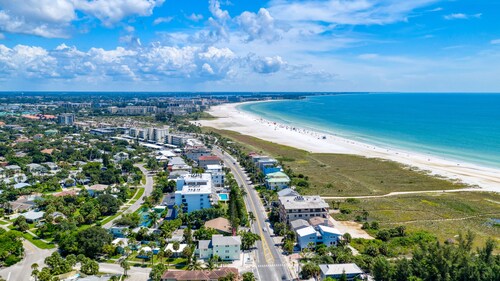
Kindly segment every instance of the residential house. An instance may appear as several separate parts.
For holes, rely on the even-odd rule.
[[[298,246],[302,249],[314,247],[317,243],[318,238],[317,237],[317,233],[316,231],[313,227],[309,226],[307,227],[301,228],[296,230],[297,242]]]
[[[192,168],[191,166],[186,164],[184,160],[180,157],[172,157],[169,161],[167,165],[167,169],[171,172],[180,171],[188,171],[190,174],[192,170]]]
[[[161,162],[167,162],[174,157],[176,157],[176,154],[173,152],[169,150],[159,150],[157,154],[156,159]]]
[[[30,223],[35,223],[40,221],[43,217],[45,213],[44,211],[37,211],[31,210],[27,212],[22,214],[21,215],[25,217],[27,222]]]
[[[42,140],[43,139],[43,135],[41,134],[35,134],[33,137],[34,140]]]
[[[48,167],[50,171],[58,171],[59,169],[58,165],[56,163],[52,162],[46,162],[42,163],[42,164]]]
[[[290,188],[286,188],[277,192],[278,198],[281,197],[286,197],[291,196],[295,197],[296,196],[300,196],[300,194],[294,190]]]
[[[207,156],[211,155],[211,151],[207,148],[203,146],[195,146],[193,147],[186,147],[184,150],[184,155],[189,159],[196,162],[199,158],[203,156]]]
[[[241,236],[233,236],[213,235],[211,240],[200,240],[198,247],[198,252],[200,259],[208,259],[216,254],[222,261],[231,261],[240,259],[241,251]]]
[[[113,159],[117,162],[121,162],[126,160],[129,159],[129,154],[125,152],[120,152],[116,154],[113,157]]]
[[[264,168],[263,166],[262,173],[265,175],[271,174],[272,173],[281,172],[284,170],[280,167],[282,166],[265,166]]]
[[[238,269],[229,267],[223,267],[218,269],[210,271],[211,270],[204,270],[182,271],[165,271],[161,277],[161,281],[217,281],[231,274],[236,276],[240,276],[239,275]]]
[[[262,158],[257,161],[256,164],[258,168],[262,171],[264,171],[264,168],[269,167],[274,167],[278,166],[278,162],[276,159],[269,157],[265,157],[267,158]]]
[[[41,197],[38,195],[23,195],[25,196],[20,196],[17,200],[9,202],[10,206],[8,211],[12,213],[24,212],[27,211],[32,210],[35,206],[35,199],[37,199]]]
[[[109,230],[110,232],[113,236],[114,237],[120,238],[124,238],[129,228],[128,226],[112,226]]]
[[[47,172],[47,168],[39,164],[36,163],[26,164],[27,171],[33,174],[41,174]]]
[[[198,167],[200,167],[204,169],[207,169],[207,166],[210,165],[220,165],[221,161],[221,159],[217,156],[213,155],[210,155],[206,156],[202,156],[198,158]]]
[[[165,247],[165,251],[169,250],[173,253],[172,257],[177,258],[177,257],[181,257],[182,255],[183,250],[189,245],[185,244],[179,244],[179,248],[178,250],[174,250],[173,245],[175,243],[170,243]]]
[[[51,155],[54,151],[54,149],[52,149],[46,148],[48,149],[44,149],[40,151],[42,154],[47,154]]]
[[[294,220],[299,219],[304,219],[306,220],[313,217],[317,217],[328,218],[329,214],[329,205],[319,196],[316,195],[312,196],[291,196],[279,197],[278,203],[279,207],[280,219],[285,222],[289,223]]]
[[[108,185],[100,184],[96,184],[85,188],[87,192],[88,192],[91,197],[95,197],[99,195],[100,194],[104,193],[105,191],[108,187]]]
[[[47,130],[43,133],[47,136],[53,136],[57,134],[58,134],[58,130],[54,129],[50,129],[48,130]]]
[[[15,174],[23,172],[22,171],[22,170],[20,166],[16,165],[8,165],[4,167],[5,170]]]
[[[319,266],[321,271],[320,275],[322,281],[328,277],[333,279],[338,280],[345,274],[345,275],[349,281],[356,280],[361,277],[364,273],[360,267],[353,263],[348,263],[344,264],[320,264]]]
[[[18,183],[13,186],[15,190],[16,189],[20,189],[31,186],[30,184],[26,183]]]
[[[285,173],[280,171],[280,172],[271,173],[265,176],[265,183],[267,188],[273,190],[280,190],[286,188],[288,188],[290,183],[290,179]]]
[[[323,244],[327,246],[336,246],[342,238],[342,233],[337,229],[326,225],[322,225],[312,226],[307,221],[302,219],[298,219],[291,222],[290,224],[293,230],[295,231],[297,239],[297,243],[300,248],[301,249],[313,247],[319,244]]]

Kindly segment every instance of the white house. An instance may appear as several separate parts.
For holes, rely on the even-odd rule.
[[[213,235],[211,240],[200,240],[198,247],[198,253],[201,259],[208,259],[213,256],[216,255],[222,260],[226,261],[239,260],[241,253],[241,236],[233,236]]]
[[[319,196],[315,195],[313,196],[289,196],[279,197],[279,205],[280,219],[285,222],[289,223],[294,220],[299,219],[304,219],[306,220],[311,218],[316,217],[328,218],[329,214],[329,205]]]
[[[43,173],[47,172],[47,169],[43,166],[39,164],[35,163],[31,163],[26,165],[27,171],[34,174],[41,173]]]
[[[45,213],[44,211],[40,211],[38,212],[32,210],[22,214],[21,215],[25,217],[27,222],[30,223],[34,223],[40,221],[43,217]]]
[[[113,157],[113,159],[117,162],[121,162],[126,160],[129,159],[129,154],[125,152],[120,152],[116,154]]]
[[[168,169],[170,172],[181,171],[186,171],[190,172],[192,171],[192,167],[190,165],[186,164],[184,160],[180,157],[172,157],[168,162]]]
[[[321,272],[321,281],[329,277],[339,281],[344,273],[349,281],[354,280],[364,274],[364,273],[360,267],[353,263],[348,263],[344,264],[321,264],[319,265]]]
[[[225,175],[225,174],[221,165],[207,165],[205,172],[211,174],[212,178],[212,182],[215,187],[224,187]]]
[[[213,207],[211,206],[217,202],[217,195],[213,192],[211,175],[207,173],[201,174],[193,174],[182,176],[176,179],[177,185],[177,190],[175,193],[175,204],[179,206],[183,206],[184,211],[188,213],[198,210]]]
[[[9,165],[4,167],[5,169],[6,170],[11,171],[15,173],[20,173],[22,171],[20,166],[16,165]]]
[[[42,163],[42,164],[46,165],[49,169],[51,171],[55,171],[59,170],[59,168],[57,164],[53,162],[46,162]]]
[[[173,245],[175,243],[170,243],[165,247],[165,251],[168,250],[169,250],[174,254],[171,256],[175,257],[179,257],[181,256],[183,251],[188,245],[186,244],[179,244],[179,248],[178,250],[174,250]]]

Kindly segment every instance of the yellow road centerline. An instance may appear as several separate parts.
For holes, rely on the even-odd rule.
[[[259,216],[256,216],[256,220],[259,228],[259,232],[261,236],[261,242],[263,246],[264,254],[265,259],[267,264],[273,264],[275,260],[272,254],[262,229],[262,227]],[[243,185],[247,184],[246,183],[245,181],[238,172],[235,172],[236,176],[239,178]],[[249,198],[253,208],[256,212],[258,212],[257,208],[256,208],[253,200],[251,195],[249,194]],[[231,164],[235,169],[236,171],[239,169],[238,168]],[[248,190],[248,192],[251,192],[251,190]],[[271,256],[270,258],[268,257]]]

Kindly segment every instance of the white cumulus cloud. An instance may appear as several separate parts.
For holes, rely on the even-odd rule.
[[[76,15],[81,12],[84,16],[83,19],[98,19],[106,26],[110,27],[119,22],[125,18],[133,16],[150,16],[155,8],[161,6],[165,0],[18,0],[0,0],[0,31],[11,33],[16,33],[34,35],[49,38],[65,38],[70,36],[72,22],[82,20]]]
[[[263,8],[262,8],[256,13],[258,14],[246,11],[236,18],[236,21],[240,27],[242,31],[247,34],[246,41],[252,41],[257,39],[261,39],[269,43],[280,39],[282,30],[276,27],[274,18],[270,15],[269,11]]]
[[[268,74],[278,72],[286,63],[280,56],[268,57],[261,57],[249,56],[249,60],[253,70],[258,73],[264,74]]]
[[[458,13],[454,13],[452,14],[446,15],[443,17],[447,20],[458,20],[477,19],[481,18],[482,14],[481,13],[471,14]]]
[[[161,6],[164,2],[164,0],[91,0],[73,0],[76,9],[93,16],[100,20],[106,25],[110,26],[129,16],[150,16],[152,13],[154,8]]]

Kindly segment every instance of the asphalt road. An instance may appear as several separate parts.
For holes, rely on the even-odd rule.
[[[31,266],[33,263],[37,263],[40,269],[45,265],[44,262],[45,258],[51,255],[55,250],[55,249],[48,250],[44,249],[40,249],[27,240],[23,240],[24,251],[25,249],[23,260],[14,265],[0,270],[0,276],[9,281],[27,281],[31,279]]]
[[[222,153],[219,149],[214,149],[214,153],[224,161],[226,167],[230,168],[238,184],[244,188],[247,194],[244,198],[248,211],[253,212],[255,219],[251,228],[253,232],[261,235],[261,240],[256,243],[257,248],[256,252],[256,260],[257,270],[255,274],[258,279],[256,280],[265,281],[292,280],[290,271],[285,263],[282,259],[281,251],[275,244],[271,236],[270,230],[267,222],[268,218],[262,202],[259,197],[257,192],[250,183],[246,174],[234,158],[226,153]]]
[[[132,213],[139,209],[143,203],[143,199],[145,196],[149,196],[152,192],[154,183],[152,174],[151,176],[149,172],[149,171],[144,168],[144,164],[137,164],[133,166],[135,166],[139,168],[144,175],[146,175],[146,182],[144,186],[143,186],[145,190],[144,191],[143,195],[135,202],[124,212],[125,214]],[[102,227],[108,229],[112,227],[114,221],[122,216],[120,215],[104,225]]]

